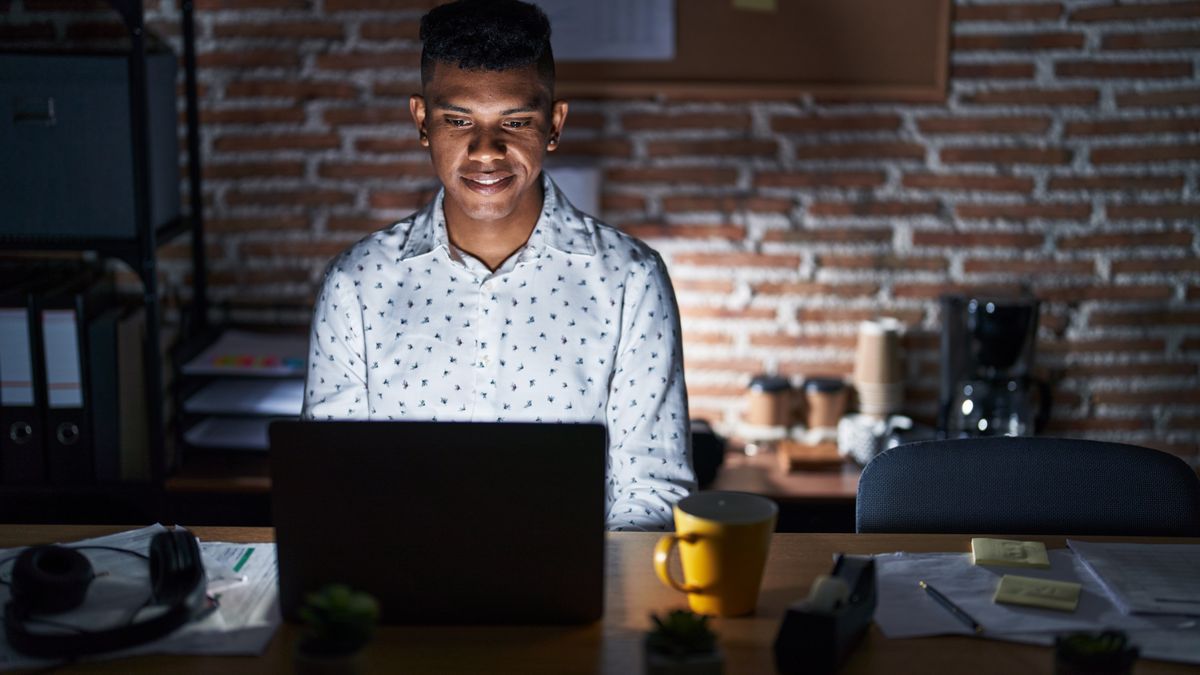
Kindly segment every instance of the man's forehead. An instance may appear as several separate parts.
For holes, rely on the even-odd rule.
[[[466,69],[450,64],[438,63],[425,89],[425,96],[433,106],[444,109],[470,112],[482,109],[512,111],[540,111],[550,104],[550,93],[541,80],[534,65],[501,70]]]

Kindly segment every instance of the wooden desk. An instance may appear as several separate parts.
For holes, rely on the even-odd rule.
[[[608,541],[606,614],[602,623],[580,627],[383,627],[367,652],[368,672],[443,673],[600,673],[625,675],[641,672],[641,640],[651,614],[684,605],[683,596],[662,586],[651,569],[651,553],[658,534],[612,533]],[[771,646],[786,606],[804,595],[816,574],[829,572],[833,552],[870,553],[898,551],[968,551],[970,535],[779,534],[774,538],[756,616],[713,621],[727,658],[725,672],[734,675],[775,673]],[[1050,648],[963,637],[887,640],[873,627],[841,673],[1000,673],[1052,673],[1052,652]],[[85,672],[160,673],[291,673],[290,653],[299,630],[285,623],[262,658],[228,657],[147,657],[82,665],[69,669]],[[102,526],[32,526],[0,525],[0,548],[96,536],[121,529]],[[195,531],[202,539],[247,542],[272,540],[272,529],[197,527]],[[1137,665],[1137,674],[1196,673],[1195,666],[1145,660]],[[1031,537],[1055,546],[1063,545],[1062,537]]]

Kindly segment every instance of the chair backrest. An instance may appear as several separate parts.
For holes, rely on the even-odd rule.
[[[910,443],[886,450],[869,463],[862,472],[857,493],[856,524],[857,532],[911,532],[1200,536],[1200,480],[1193,469],[1174,455],[1143,447],[1108,442],[1037,437],[990,437]]]

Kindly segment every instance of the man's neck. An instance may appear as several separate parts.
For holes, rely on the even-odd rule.
[[[539,189],[530,204],[524,205],[502,220],[474,220],[445,201],[443,206],[448,238],[455,247],[477,259],[493,271],[516,252],[524,246],[538,221],[544,198],[540,184]]]

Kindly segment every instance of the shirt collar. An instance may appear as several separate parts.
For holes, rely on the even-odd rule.
[[[544,199],[539,218],[524,248],[531,252],[539,252],[547,246],[569,254],[594,255],[596,251],[592,243],[593,224],[590,217],[573,206],[544,170],[542,176]],[[400,252],[401,258],[405,260],[428,253],[439,247],[443,248],[449,253],[451,249],[446,228],[443,206],[445,191],[442,187],[435,198],[413,216],[413,221]]]

